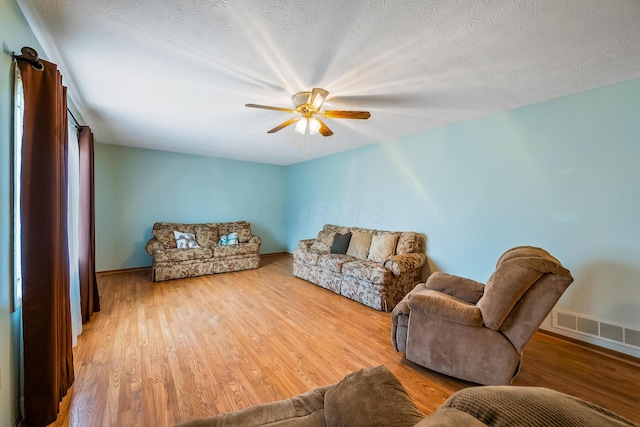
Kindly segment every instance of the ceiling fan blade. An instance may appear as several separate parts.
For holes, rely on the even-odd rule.
[[[358,119],[367,119],[372,115],[366,111],[351,111],[331,110],[327,110],[320,113],[323,117],[330,118]]]
[[[326,125],[323,121],[317,118],[316,119],[320,124],[320,126],[319,133],[326,137],[333,135],[333,133]]]
[[[315,111],[319,111],[321,107],[329,92],[324,89],[320,88],[313,88],[309,99],[309,103]]]
[[[274,133],[296,122],[300,120],[301,117],[296,117],[294,118],[289,120],[283,123],[268,131],[266,132],[269,133]]]
[[[295,110],[290,109],[286,108],[277,107],[269,106],[254,104],[245,104],[246,107],[257,108],[271,110],[282,111],[291,113],[295,113]]]

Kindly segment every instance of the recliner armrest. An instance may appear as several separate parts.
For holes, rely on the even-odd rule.
[[[482,327],[483,323],[482,315],[480,310],[477,306],[467,303],[456,298],[440,292],[431,290],[422,291],[411,294],[408,299],[409,307],[411,311],[417,311],[434,317],[438,319],[467,326]]]
[[[482,296],[484,292],[484,284],[473,280],[440,272],[435,272],[427,279],[426,288],[432,290],[444,293],[469,303],[476,304]]]
[[[147,253],[147,254],[151,255],[155,254],[156,251],[165,249],[164,245],[154,237],[153,236],[146,244],[145,249]]]
[[[421,268],[425,265],[427,258],[425,254],[421,253],[407,253],[409,254],[396,255],[389,257],[384,261],[383,266],[387,269],[391,271],[394,276],[400,276],[404,272],[415,269]]]

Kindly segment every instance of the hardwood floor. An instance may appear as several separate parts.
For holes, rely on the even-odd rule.
[[[406,361],[390,344],[390,313],[381,313],[292,276],[292,259],[287,255],[263,257],[261,269],[156,283],[149,282],[147,270],[99,275],[102,309],[84,329],[74,353],[76,374],[75,384],[63,402],[56,426],[166,426],[274,400],[284,399],[316,387],[338,381],[351,372],[365,367],[384,364],[398,377],[424,414],[432,413],[452,393],[472,384],[432,372]],[[640,366],[614,358],[557,338],[538,333],[526,348],[523,368],[513,385],[548,387],[574,395],[610,409],[636,422],[640,422]]]

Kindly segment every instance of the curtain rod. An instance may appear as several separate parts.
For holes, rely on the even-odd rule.
[[[20,59],[24,59],[30,63],[33,67],[41,71],[44,67],[39,58],[38,59],[38,54],[36,50],[30,47],[25,46],[21,48],[21,55],[16,55],[12,51],[12,56],[14,60]]]
[[[12,52],[12,56],[14,60],[24,59],[31,64],[34,68],[41,71],[44,67],[40,60],[38,56],[38,52],[34,49],[30,47],[26,46],[21,48],[21,55],[15,55],[15,52]],[[67,111],[72,118],[75,123],[77,129],[82,128],[75,116],[69,108],[67,108]]]
[[[81,126],[71,110],[68,108],[67,107],[67,111],[72,118],[75,123],[77,129],[79,129],[83,126]]]

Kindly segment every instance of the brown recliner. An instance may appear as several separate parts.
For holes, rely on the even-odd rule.
[[[510,384],[519,371],[523,349],[573,279],[569,271],[555,258],[541,248],[522,246],[508,250],[499,258],[495,271],[485,285],[472,280],[439,272],[431,275],[426,283],[417,285],[393,310],[392,340],[396,351],[405,352],[406,359],[432,370],[465,380],[485,385],[499,385]]]

